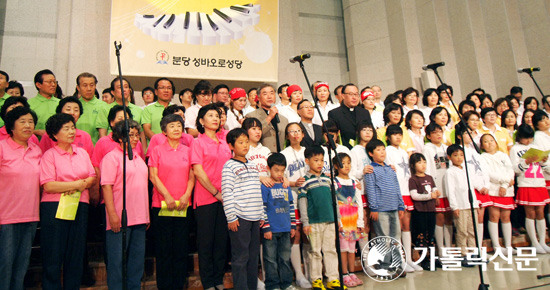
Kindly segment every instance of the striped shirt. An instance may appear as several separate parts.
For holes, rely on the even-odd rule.
[[[300,216],[300,220],[304,226],[308,226],[311,224],[335,222],[330,184],[330,180],[326,175],[322,174],[319,177],[309,172],[304,176],[305,181],[299,189],[298,193]]]
[[[404,211],[404,203],[402,198],[396,173],[395,173],[391,167],[385,164],[383,165],[373,162],[371,165],[373,166],[373,173],[367,174],[364,175],[365,190],[367,197],[369,207],[372,212],[382,212],[399,210]]]
[[[224,165],[222,171],[222,184],[221,184],[224,209],[228,223],[233,222],[240,218],[250,221],[257,221],[262,219],[263,211],[263,201],[261,191],[261,184],[259,178],[259,170],[255,163],[248,161],[246,163],[233,159],[229,159]]]

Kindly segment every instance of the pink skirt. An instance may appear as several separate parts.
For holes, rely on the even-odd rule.
[[[515,201],[513,197],[506,197],[494,196],[490,196],[492,202],[492,206],[499,208],[512,210],[516,208],[516,206]]]
[[[451,211],[450,205],[448,199],[445,197],[441,197],[443,198],[439,198],[439,205],[436,205],[436,212],[447,212]]]
[[[543,187],[536,188],[530,187],[519,187],[516,198],[516,203],[520,205],[537,206],[543,206],[550,203],[550,198],[547,190]]]
[[[414,205],[411,197],[409,196],[402,196],[404,202],[405,208],[408,211],[413,211],[414,209]]]
[[[486,207],[494,205],[490,195],[485,195],[481,194],[478,190],[475,190],[476,197],[479,202],[479,206],[483,208]]]

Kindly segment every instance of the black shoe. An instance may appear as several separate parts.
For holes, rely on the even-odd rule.
[[[461,262],[461,266],[464,267],[470,268],[475,266],[470,264],[469,263],[466,257],[465,256]]]

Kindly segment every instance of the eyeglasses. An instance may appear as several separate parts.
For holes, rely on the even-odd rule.
[[[358,97],[359,95],[359,93],[343,93],[350,96]]]
[[[55,80],[44,80],[43,83],[52,84],[57,84],[57,80],[53,79]]]
[[[140,136],[139,134],[129,134],[129,138],[131,139],[134,138],[138,138],[139,140]]]
[[[170,86],[171,87],[158,87],[158,90],[172,90],[174,89]]]
[[[304,106],[300,107],[300,109],[312,109],[315,107],[313,106]]]
[[[288,133],[289,135],[293,135],[302,133],[302,131],[300,130],[290,130],[292,131],[288,131]]]
[[[495,113],[488,113],[484,116],[489,117],[495,117],[498,115]]]

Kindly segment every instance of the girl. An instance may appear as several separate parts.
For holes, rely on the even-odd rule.
[[[447,146],[448,146],[453,143],[450,137],[451,133],[449,126],[451,122],[451,118],[450,117],[449,112],[446,108],[442,107],[438,107],[433,110],[432,111],[429,117],[430,121],[431,122],[429,123],[434,122],[440,126],[443,130],[443,143]]]
[[[268,155],[271,153],[269,149],[261,144],[260,142],[262,135],[262,124],[258,119],[254,118],[247,118],[243,121],[242,128],[248,132],[250,148],[246,155],[246,159],[256,164],[260,173],[260,178],[263,184],[264,183],[269,181],[268,175],[267,160]],[[273,184],[270,185],[264,184],[269,187],[273,186]]]
[[[434,230],[436,223],[436,207],[439,203],[439,197],[441,193],[437,187],[432,176],[426,174],[427,164],[425,156],[419,153],[415,153],[410,156],[409,164],[412,175],[409,181],[409,185],[410,195],[414,204],[414,210],[411,215],[411,223],[415,225],[411,230],[412,240],[415,246],[427,248],[434,246]],[[422,262],[421,267],[426,270],[431,268],[428,256]]]
[[[550,120],[544,111],[539,110],[533,115],[532,122],[536,129],[533,143],[538,149],[543,150],[550,150]],[[550,174],[544,171],[545,180],[546,184],[546,188],[549,189],[550,185]]]
[[[334,104],[331,99],[329,87],[328,83],[324,82],[320,82],[315,85],[314,89],[314,93],[318,99],[316,104],[319,108],[321,112],[323,120],[328,120],[328,112],[333,109],[339,107],[339,104]],[[321,126],[322,124],[320,116],[318,114],[317,110],[315,110],[313,121],[313,123]]]
[[[481,156],[487,165],[490,181],[489,190],[489,194],[492,204],[489,208],[489,232],[493,247],[496,251],[499,247],[506,256],[509,250],[515,253],[511,246],[512,229],[510,221],[510,216],[511,210],[515,208],[515,203],[513,198],[514,194],[514,173],[512,168],[512,164],[509,157],[505,154],[498,150],[498,146],[493,136],[489,134],[484,134],[481,139],[482,142],[481,147],[484,153]],[[500,247],[498,232],[498,226],[499,218],[501,221],[503,238],[505,248]]]
[[[230,109],[227,114],[226,130],[230,130],[236,128],[241,127],[244,120],[244,115],[243,110],[246,105],[246,93],[244,89],[240,88],[234,88],[229,92],[230,98]]]
[[[425,108],[423,109],[422,110],[424,116],[430,116],[432,110],[439,105],[440,101],[440,98],[436,90],[432,88],[429,88],[424,92],[422,102]],[[425,125],[429,124],[429,119],[425,119]]]
[[[535,147],[532,144],[535,134],[532,128],[526,125],[521,125],[518,129],[516,138],[517,142],[511,149],[510,156],[517,178],[518,188],[516,199],[517,204],[524,206],[526,216],[525,223],[528,235],[533,247],[535,247],[537,252],[541,254],[550,253],[550,247],[547,246],[545,241],[546,235],[546,223],[544,217],[544,206],[550,202],[542,170],[548,172],[546,166],[547,156],[540,160],[535,156],[524,159],[522,157],[529,149]],[[539,241],[536,238],[538,233]]]
[[[329,133],[333,139],[336,146],[336,153],[332,150],[330,153],[330,158],[335,157],[337,153],[345,153],[351,156],[351,151],[345,146],[338,144],[340,131],[336,123],[332,120],[325,121],[325,125],[327,128]],[[325,142],[324,146],[322,146],[325,151],[324,158],[324,164],[322,172],[327,175],[330,175],[329,152],[328,141],[329,136],[324,133]],[[356,170],[353,167],[352,170]]]
[[[423,113],[419,110],[411,110],[407,115],[405,120],[405,124],[408,133],[411,138],[413,143],[415,147],[415,153],[421,153],[424,146],[424,142],[425,134],[423,129],[425,124],[424,117]]]
[[[364,284],[353,272],[355,265],[355,245],[356,241],[361,239],[364,224],[363,217],[363,212],[360,205],[362,202],[362,195],[361,191],[358,187],[358,182],[354,179],[350,178],[349,174],[351,170],[351,157],[345,153],[338,153],[342,166],[338,166],[338,159],[336,156],[333,160],[337,174],[335,181],[337,185],[337,192],[338,206],[340,213],[340,244],[341,252],[343,277],[344,285],[348,287],[354,287]]]
[[[405,116],[409,111],[413,110],[418,109],[418,106],[416,105],[418,101],[418,92],[415,88],[409,87],[403,91],[402,98],[403,108]]]
[[[506,128],[508,131],[511,137],[513,137],[513,135],[518,126],[516,113],[513,112],[515,111],[510,110],[506,110],[502,112],[501,117],[501,127]]]

